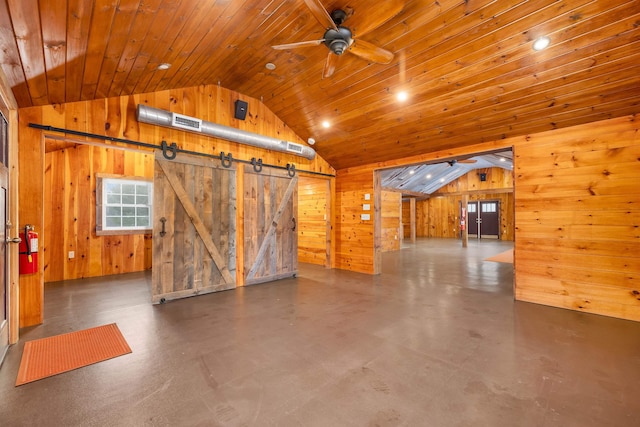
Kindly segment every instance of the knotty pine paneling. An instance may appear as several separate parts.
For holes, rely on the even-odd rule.
[[[411,204],[409,200],[402,200],[402,230],[403,238],[407,239],[411,237]]]
[[[328,267],[330,262],[330,235],[329,231],[330,227],[330,189],[329,180],[315,177],[300,175],[298,183],[298,261]]]
[[[548,132],[523,138],[515,145],[516,229],[515,253],[516,261],[516,299],[640,321],[640,230],[640,148],[639,127],[635,116],[574,127],[572,132]]]
[[[374,203],[374,173],[372,169],[354,171],[346,169],[336,172],[336,208],[338,209],[336,227],[336,268],[371,274],[375,273],[377,252],[376,241],[374,237],[375,208]],[[370,203],[373,210],[367,211],[371,216],[371,220],[362,220],[360,215],[364,212],[361,206],[366,203]],[[365,194],[370,194],[370,200],[365,200]]]
[[[500,202],[500,239],[514,241],[514,222],[513,172],[502,168],[493,167],[473,170],[448,184],[432,194],[431,198],[417,202],[417,237],[447,238],[457,238],[461,237],[460,222],[460,208],[463,194],[467,194],[469,202],[481,200],[496,200]],[[486,173],[486,181],[480,181],[480,173]]]
[[[20,197],[19,214],[22,222],[33,224],[43,240],[47,241],[44,216],[45,170],[45,152],[44,135],[49,133],[29,127],[29,123],[52,126],[159,145],[161,141],[174,142],[182,149],[217,155],[221,152],[231,153],[235,159],[261,158],[265,164],[281,165],[294,164],[296,169],[334,174],[334,169],[318,155],[313,161],[293,155],[248,146],[205,136],[138,122],[136,118],[136,105],[141,104],[189,115],[220,124],[276,138],[306,144],[260,101],[215,85],[208,85],[172,90],[72,103],[23,108],[19,110],[19,167],[22,172],[19,179]],[[149,265],[151,257],[149,242],[142,243],[133,236],[109,236],[102,240],[89,239],[88,249],[80,242],[76,243],[83,251],[88,250],[89,263],[68,265],[67,270],[78,275],[101,270],[105,274],[116,274],[125,269],[137,269]],[[43,322],[44,270],[41,266],[39,274],[21,277],[20,284],[26,291],[21,293],[20,304],[21,326],[29,326]],[[88,166],[72,156],[74,168],[69,167],[69,174],[79,180],[80,174],[89,173],[96,162],[112,165],[112,173],[135,175],[146,172],[151,161],[147,159],[132,162],[123,156],[116,154],[119,150],[104,150],[99,152],[93,151],[93,164]],[[82,209],[76,206],[75,193],[63,193],[53,196],[64,210],[78,212]],[[241,98],[249,103],[246,121],[234,119],[234,101]],[[92,231],[80,230],[80,223],[68,228],[62,233],[62,238],[72,242],[74,235],[86,238]],[[243,244],[240,238],[236,250],[239,255],[237,259],[242,260]],[[242,212],[238,211],[237,224],[241,230],[243,222]],[[66,136],[57,134],[57,139]],[[74,135],[72,139],[82,138]],[[139,252],[145,253],[141,258]]]
[[[417,232],[417,237],[448,238],[460,238],[460,204],[462,200],[462,195],[442,195],[425,200],[416,202]],[[500,240],[514,241],[514,200],[513,193],[489,193],[483,194],[473,194],[468,196],[469,202],[480,200],[496,200],[500,202]]]
[[[45,154],[45,209],[53,214],[45,216],[43,245],[44,279],[45,283],[49,282],[132,272],[150,269],[151,234],[144,234],[109,236],[96,236],[96,174],[105,174],[144,177],[153,180],[153,164],[149,160],[152,154],[79,144]],[[74,251],[76,256],[72,259],[68,258],[68,251]]]
[[[344,192],[353,195],[346,204],[354,214],[360,203],[358,186],[367,191],[374,183],[375,170],[467,155],[499,149],[513,148],[515,156],[513,203],[503,202],[503,206],[513,205],[515,222],[514,249],[515,298],[519,300],[626,319],[640,321],[640,284],[635,266],[640,265],[640,225],[637,220],[640,209],[640,131],[636,115],[519,137],[502,139],[457,149],[449,149],[337,171],[337,185],[352,190]],[[452,194],[425,202],[418,202],[417,211],[418,233],[424,236],[435,230],[444,234],[452,227],[451,212],[459,207]],[[374,250],[375,239],[364,240],[364,236],[374,231],[373,224],[359,224],[347,233],[341,233],[339,245],[343,253],[350,253],[351,248],[370,254]],[[508,197],[504,191],[495,191],[485,197]],[[437,216],[440,223],[431,227],[430,220]],[[373,273],[377,266],[364,264]],[[359,182],[349,186],[349,177]],[[446,212],[432,212],[446,207]],[[352,267],[345,262],[343,268]]]
[[[401,226],[402,194],[398,192],[382,191],[381,211],[382,221],[381,247],[383,252],[399,250],[401,241]]]

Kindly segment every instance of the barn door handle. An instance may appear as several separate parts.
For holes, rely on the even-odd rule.
[[[297,219],[293,218],[292,219],[293,224],[292,231],[296,231],[296,220]]]
[[[166,233],[165,228],[166,218],[162,217],[160,220],[162,224],[162,228],[159,234],[160,234],[161,237],[164,237]]]

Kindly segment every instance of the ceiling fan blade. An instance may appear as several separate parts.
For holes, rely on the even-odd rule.
[[[303,47],[316,46],[322,44],[325,40],[326,39],[321,39],[319,40],[307,41],[297,42],[286,44],[277,45],[271,46],[273,49],[282,50]]]
[[[397,1],[388,1],[376,2],[375,7],[375,13],[369,13],[373,10],[368,10],[360,12],[356,11],[348,18],[348,22],[346,24],[352,31],[355,37],[360,37],[377,28],[395,16],[403,10],[405,4],[404,0],[399,0]]]
[[[349,53],[350,52],[367,60],[378,63],[387,64],[391,62],[394,58],[394,54],[387,50],[381,48],[371,43],[360,40],[356,40],[349,49]]]
[[[337,31],[338,29],[336,25],[333,21],[330,15],[320,1],[321,0],[303,0],[309,9],[312,14],[321,25],[326,29],[331,28]]]
[[[477,162],[477,160],[475,159],[461,159],[463,160],[459,160],[456,162],[461,163],[472,164]]]
[[[323,71],[323,78],[327,78],[333,75],[334,72],[337,66],[338,60],[339,60],[339,56],[331,52],[329,52],[327,57]]]

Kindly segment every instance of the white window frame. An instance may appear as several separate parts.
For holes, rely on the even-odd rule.
[[[96,174],[96,235],[117,235],[140,234],[148,234],[152,232],[153,210],[153,181],[148,178],[105,174]],[[138,184],[143,183],[147,185],[148,197],[148,204],[121,204],[113,204],[107,203],[107,197],[106,190],[108,182],[117,182],[121,184]],[[149,214],[149,221],[147,226],[123,226],[115,227],[106,225],[106,211],[109,206],[130,207],[147,207]]]

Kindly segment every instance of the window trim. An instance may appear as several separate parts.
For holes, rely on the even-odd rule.
[[[153,230],[151,223],[149,228],[141,229],[118,229],[120,230],[103,229],[103,179],[113,179],[133,181],[142,181],[153,184],[153,179],[137,176],[131,176],[112,174],[98,173],[95,175],[96,179],[96,202],[95,206],[96,212],[96,226],[95,230],[96,236],[132,235],[151,234]],[[153,215],[153,194],[150,194],[151,200],[151,218]]]

